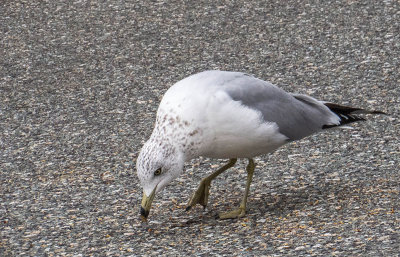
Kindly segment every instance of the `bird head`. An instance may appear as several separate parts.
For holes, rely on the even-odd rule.
[[[137,171],[137,175],[143,189],[143,194],[140,211],[142,220],[146,221],[150,211],[151,205],[156,194],[164,188],[173,180],[181,174],[183,170],[183,166],[184,162],[182,154],[175,148],[169,145],[156,143],[150,139],[144,145],[138,157],[136,165]]]

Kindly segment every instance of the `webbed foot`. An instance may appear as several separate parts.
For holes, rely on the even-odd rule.
[[[240,218],[244,216],[245,216],[246,212],[245,207],[239,207],[238,209],[231,211],[227,212],[219,213],[219,218],[222,219],[233,219]]]
[[[192,196],[186,208],[186,211],[190,210],[191,208],[197,204],[199,204],[206,208],[208,202],[209,192],[211,181],[206,178],[201,181],[201,182],[195,193]]]

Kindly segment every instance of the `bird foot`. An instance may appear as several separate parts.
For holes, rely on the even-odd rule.
[[[245,216],[246,212],[245,208],[241,207],[238,208],[238,209],[228,212],[219,213],[219,218],[222,219],[233,219],[240,218],[244,216]]]
[[[200,184],[196,191],[192,196],[186,208],[186,211],[190,210],[191,208],[197,204],[199,204],[206,208],[208,201],[209,192],[210,186],[211,181],[207,180],[208,179],[203,179]]]

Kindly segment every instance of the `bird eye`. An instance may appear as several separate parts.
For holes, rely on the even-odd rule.
[[[160,169],[162,168],[158,168],[154,173],[155,177],[156,176],[160,175],[162,170]]]

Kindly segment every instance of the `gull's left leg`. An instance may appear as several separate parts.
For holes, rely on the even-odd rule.
[[[202,179],[200,184],[198,188],[191,198],[186,209],[187,212],[189,210],[198,203],[202,205],[205,209],[208,201],[209,191],[211,185],[211,181],[214,179],[223,172],[232,167],[233,167],[237,160],[236,158],[232,158],[234,159],[230,159],[228,163],[207,177]]]
[[[244,216],[246,212],[246,207],[248,195],[254,172],[255,166],[253,159],[249,159],[249,162],[246,168],[247,174],[247,180],[246,185],[245,192],[239,207],[238,209],[229,212],[221,213],[219,215],[220,219],[229,219],[240,218]]]

